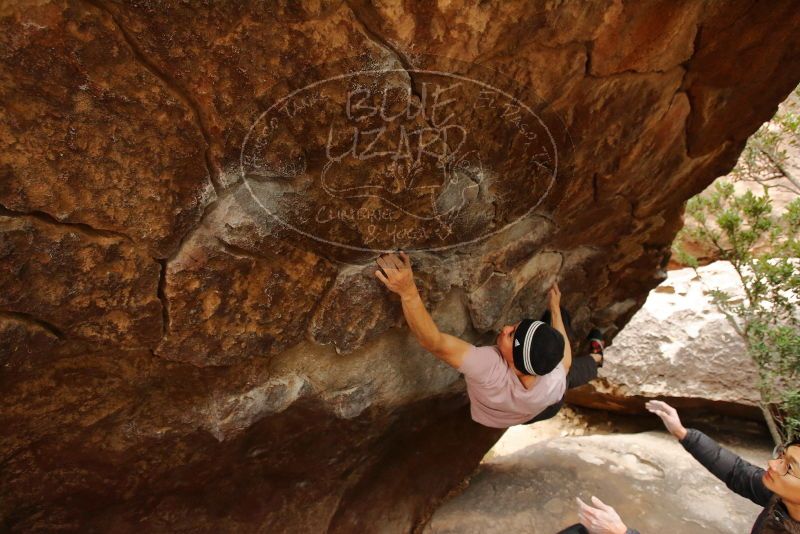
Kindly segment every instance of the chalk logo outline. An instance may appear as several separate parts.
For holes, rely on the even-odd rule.
[[[252,198],[264,212],[281,224],[302,235],[316,241],[350,250],[365,252],[387,251],[394,250],[360,246],[336,241],[313,234],[283,219],[267,207],[252,188],[248,175],[254,174],[246,169],[246,152],[256,127],[271,113],[280,108],[294,97],[316,87],[336,81],[345,80],[359,76],[385,76],[391,73],[429,75],[453,79],[472,84],[511,101],[536,120],[548,137],[552,151],[552,169],[545,190],[527,211],[501,227],[469,239],[439,246],[431,246],[419,248],[403,247],[408,252],[430,252],[441,251],[475,243],[507,230],[532,213],[546,198],[555,184],[559,166],[559,155],[555,140],[547,125],[526,103],[504,90],[480,80],[445,71],[428,69],[383,68],[356,70],[318,80],[294,90],[277,100],[257,117],[250,126],[243,140],[240,153],[240,174],[244,185]],[[409,211],[385,197],[373,194],[351,195],[346,198],[377,197],[409,216],[422,220],[439,220],[443,217],[454,212],[458,213],[465,202],[466,191],[481,186],[479,181],[461,190],[461,204],[427,218]],[[306,161],[298,162],[291,162],[279,169],[272,169],[261,176],[291,178],[306,172]],[[342,191],[384,186],[368,185],[350,188],[338,189],[327,185],[326,178],[333,160],[329,159],[320,175],[320,183],[324,191],[330,196],[335,198]],[[453,159],[447,162],[444,171],[443,187],[452,182],[452,170],[466,159],[466,155],[475,152],[479,169],[484,168],[478,151],[472,150],[463,155],[457,160]],[[551,171],[538,162],[532,162],[547,171]]]

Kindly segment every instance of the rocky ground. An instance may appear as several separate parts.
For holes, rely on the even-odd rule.
[[[663,429],[634,433],[605,433],[614,429],[615,423],[607,419],[602,425],[591,422],[599,414],[582,414],[567,410],[554,419],[536,425],[515,427],[509,430],[484,459],[465,491],[449,501],[435,513],[425,532],[432,534],[457,533],[461,534],[478,533],[484,534],[514,532],[551,534],[577,521],[576,496],[587,502],[593,494],[615,507],[627,525],[644,533],[678,532],[682,534],[737,533],[747,532],[759,510],[758,506],[730,492],[723,484],[704,469]],[[744,439],[732,433],[732,429],[711,428],[707,422],[697,424],[714,437],[753,463],[765,466],[770,450],[769,442],[756,435]],[[624,432],[631,430],[629,421],[620,428]]]

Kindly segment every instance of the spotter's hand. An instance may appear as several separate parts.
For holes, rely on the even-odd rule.
[[[674,435],[677,439],[682,440],[688,432],[683,425],[677,412],[673,407],[662,401],[652,400],[646,402],[645,406],[647,410],[659,416],[669,432]]]
[[[583,502],[580,498],[576,498],[579,506],[578,515],[580,522],[588,530],[589,534],[625,534],[628,529],[617,513],[614,508],[602,502],[599,498],[592,496],[591,500],[595,507],[590,506]]]
[[[375,270],[375,275],[388,289],[402,297],[410,297],[416,294],[417,290],[413,276],[410,259],[406,253],[400,251],[399,256],[393,253],[383,254],[375,261],[381,269]]]

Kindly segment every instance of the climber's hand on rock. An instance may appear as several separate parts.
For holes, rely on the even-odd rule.
[[[403,298],[413,297],[418,291],[415,284],[411,267],[410,259],[406,253],[400,252],[399,256],[393,253],[383,254],[376,260],[381,269],[375,271],[375,276],[389,289]]]
[[[584,503],[580,498],[576,498],[579,506],[578,515],[580,522],[587,529],[590,534],[625,534],[627,528],[613,507],[607,505],[597,498],[593,496],[592,501],[595,507],[590,506]]]
[[[561,293],[559,288],[557,282],[554,282],[550,289],[548,293],[548,306],[551,311],[560,310],[560,305]]]
[[[662,420],[665,426],[670,433],[680,440],[686,436],[687,430],[682,424],[676,410],[671,406],[664,402],[655,400],[647,401],[645,406],[647,410],[659,416]]]

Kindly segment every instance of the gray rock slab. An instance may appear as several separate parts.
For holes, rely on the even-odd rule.
[[[517,532],[534,534],[554,533],[578,520],[575,496],[588,502],[593,494],[615,508],[628,526],[644,533],[664,533],[699,534],[748,532],[760,509],[757,505],[729,491],[724,484],[708,472],[670,435],[660,432],[619,435],[569,436],[524,443],[526,429],[520,428],[501,440],[484,461],[464,492],[449,501],[435,513],[425,532],[429,534],[483,534]],[[757,465],[766,465],[768,451],[755,448],[736,447],[735,451]]]

